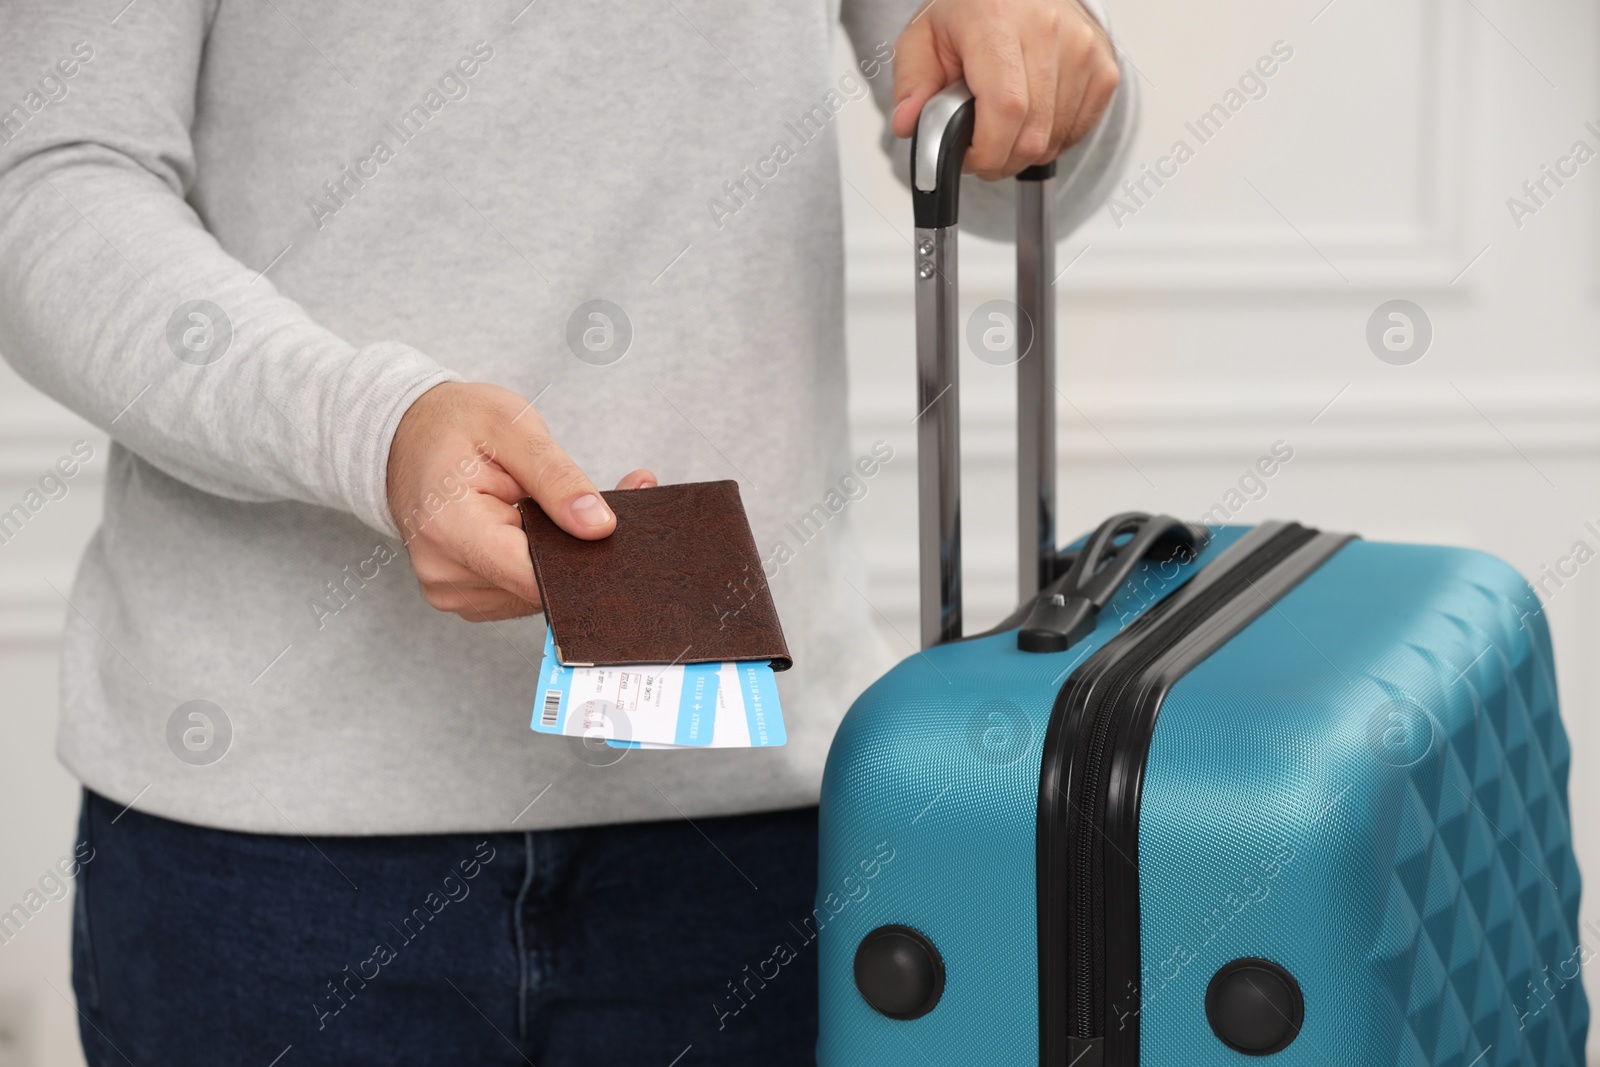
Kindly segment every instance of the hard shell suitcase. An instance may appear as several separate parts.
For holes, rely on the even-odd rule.
[[[848,712],[831,749],[822,791],[819,891],[811,924],[820,946],[820,1067],[983,1065],[1221,1067],[1265,1055],[1284,1065],[1581,1065],[1589,1014],[1580,976],[1600,937],[1577,926],[1580,883],[1569,832],[1567,741],[1559,718],[1548,630],[1536,596],[1509,565],[1469,549],[1376,543],[1287,523],[1205,530],[1163,516],[1119,515],[1063,553],[1054,548],[1050,167],[1023,172],[1018,189],[1019,333],[1035,335],[1018,366],[1022,606],[987,634],[961,637],[955,302],[956,190],[974,108],[960,83],[925,107],[912,148],[916,225],[922,648],[869,688]]]

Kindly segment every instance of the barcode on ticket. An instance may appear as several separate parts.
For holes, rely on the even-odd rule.
[[[541,717],[541,725],[547,727],[555,727],[558,723],[558,719],[562,695],[562,691],[558,689],[550,689],[545,692]]]

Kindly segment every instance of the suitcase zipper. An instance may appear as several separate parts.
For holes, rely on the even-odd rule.
[[[1293,524],[1258,528],[1095,653],[1061,688],[1046,737],[1039,810],[1039,857],[1041,1064],[1045,1067],[1133,1067],[1137,1062],[1137,1026],[1125,1026],[1138,1010],[1137,796],[1155,713],[1170,684],[1154,685],[1152,676],[1184,641],[1225,615],[1235,623],[1194,653],[1188,669],[1268,606],[1261,597],[1247,595],[1271,574],[1276,588],[1290,587],[1349,539]],[[1120,1013],[1115,1045],[1132,1055],[1110,1055],[1106,1040],[1113,997],[1124,997],[1130,1010]],[[1121,893],[1108,893],[1109,871],[1122,872]],[[1108,966],[1108,941],[1122,942],[1115,966]],[[1273,574],[1293,557],[1298,563],[1291,573]],[[1320,540],[1318,551],[1301,551]],[[1112,973],[1123,982],[1111,989]]]

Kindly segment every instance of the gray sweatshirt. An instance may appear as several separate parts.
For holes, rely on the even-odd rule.
[[[198,824],[272,833],[359,834],[527,829],[744,812],[815,803],[828,744],[850,701],[895,658],[876,634],[842,499],[862,474],[847,435],[837,110],[869,91],[886,108],[893,83],[886,59],[916,0],[668,4],[274,0],[9,0],[0,9],[0,353],[32,383],[112,436],[104,514],[73,585],[65,639],[59,756],[91,789],[145,811]],[[543,636],[542,618],[475,625],[423,603],[385,500],[386,457],[399,417],[425,389],[451,379],[493,381],[534,399],[556,438],[600,486],[647,465],[665,482],[738,478],[796,664],[779,681],[790,741],[780,749],[595,754],[528,728]],[[1063,232],[1103,200],[1132,135],[1135,88],[1127,72],[1110,115],[1062,167]],[[1011,229],[1010,186],[967,183],[963,223],[1000,236]],[[842,18],[861,63],[849,79],[829,73],[833,25]],[[885,443],[894,463],[914,463],[909,441]],[[884,135],[903,172],[906,146]]]

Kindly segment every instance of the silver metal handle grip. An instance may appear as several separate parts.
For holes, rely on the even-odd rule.
[[[1053,287],[1055,258],[1054,217],[1056,182],[1052,166],[1047,173],[1024,173],[1017,182],[1016,259],[1018,317],[1031,324],[1031,342],[1017,363],[1018,467],[1017,475],[1018,523],[1018,603],[1025,603],[1054,579],[1056,560],[1056,432],[1055,315]],[[1023,337],[1024,322],[1018,321],[1018,337]]]
[[[971,92],[962,80],[936,94],[923,108],[910,151],[915,216],[918,482],[920,625],[922,647],[926,648],[961,636],[962,624],[960,496],[956,221],[961,164],[971,136],[975,109]]]
[[[915,221],[919,562],[921,641],[924,648],[961,637],[962,619],[958,363],[959,345],[956,225],[962,160],[971,138],[975,112],[972,93],[961,80],[932,97],[921,113],[910,150]],[[1019,313],[1028,321],[1017,323],[1018,338],[1032,337],[1018,364],[1018,445],[1019,592],[1025,601],[1055,576],[1054,316],[1052,294],[1054,243],[1052,210],[1055,196],[1054,166],[1032,167],[1019,176],[1017,265]]]
[[[921,622],[921,640],[924,648],[961,636],[962,625],[959,424],[956,227],[916,228],[917,276],[916,284],[918,493]]]

